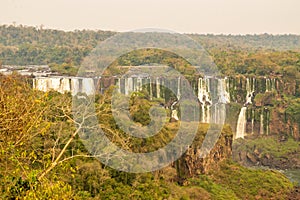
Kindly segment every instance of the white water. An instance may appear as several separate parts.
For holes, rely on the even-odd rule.
[[[263,122],[264,124],[263,120],[264,122],[263,118],[264,120],[263,115],[263,110],[260,115],[260,134],[263,135],[264,133],[264,129]]]
[[[160,82],[159,78],[156,78],[156,90],[157,94],[156,97],[159,98],[160,98]]]
[[[240,112],[239,115],[237,123],[236,134],[236,139],[239,138],[244,138],[246,130],[246,126],[247,122],[246,117],[247,105],[252,104],[252,99],[254,94],[255,86],[255,80],[253,77],[252,81],[252,85],[250,84],[250,80],[248,77],[246,80],[246,102],[243,107],[242,107]],[[252,120],[252,128],[254,122]]]
[[[77,78],[72,78],[71,81],[71,91],[72,95],[74,95],[78,93],[79,91],[79,79]]]
[[[229,87],[227,83],[227,78],[223,79],[218,79],[218,88],[217,86],[218,92],[217,90],[219,97],[219,98],[218,102],[221,103],[225,103],[223,104],[230,103],[230,100]]]
[[[210,123],[210,115],[211,115],[210,111],[210,107],[212,104],[211,100],[210,99],[210,92],[209,79],[207,78],[199,78],[198,81],[198,98],[201,104],[201,115],[202,117],[201,122],[206,123]]]
[[[38,77],[36,78],[35,78],[33,82],[34,82],[33,87],[38,90],[46,92],[53,90],[61,93],[70,92],[71,92],[72,95],[76,95],[78,92],[82,92],[88,94],[86,95],[91,95],[95,93],[94,79],[90,78],[85,78],[71,77],[73,78],[67,77]],[[79,80],[82,80],[82,91],[80,91]]]
[[[255,80],[253,77],[252,81],[252,85],[250,85],[250,80],[248,77],[246,80],[246,92],[247,90],[246,99],[246,105],[248,104],[252,104],[252,100],[254,92],[255,87],[254,83],[255,85]]]
[[[245,133],[246,129],[246,115],[247,107],[242,107],[241,111],[238,118],[237,126],[236,135],[235,139],[240,138],[244,138]]]
[[[277,90],[276,89],[276,79],[275,78],[271,79],[269,78],[265,78],[266,82],[266,92],[269,92]]]
[[[150,100],[152,100],[153,93],[152,88],[152,81],[150,77],[149,79],[149,83],[150,91],[149,92],[150,96]]]
[[[254,134],[254,122],[255,112],[256,111],[252,110],[251,123],[251,134]]]
[[[173,102],[170,108],[171,108],[171,118],[173,118],[178,121],[179,120],[178,113],[176,109],[174,107],[178,102],[179,101],[174,101],[176,102]]]
[[[137,79],[137,91],[141,91],[142,89],[142,80],[139,76]]]
[[[180,100],[181,94],[181,81],[180,77],[178,77],[177,88],[177,99]]]

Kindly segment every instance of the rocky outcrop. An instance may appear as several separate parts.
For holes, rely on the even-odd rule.
[[[194,177],[200,174],[204,174],[210,170],[210,169],[218,167],[218,164],[222,161],[231,158],[232,154],[232,149],[233,135],[229,125],[225,125],[219,138],[219,139],[214,146],[207,156],[203,158],[200,157],[201,153],[200,149],[202,145],[203,141],[203,137],[198,135],[195,139],[193,143],[181,158],[176,161],[173,165],[177,171],[177,175],[181,181],[182,181],[188,178]]]
[[[273,150],[267,146],[258,148],[253,142],[252,145],[247,145],[247,141],[240,141],[234,143],[233,148],[233,160],[234,160],[245,166],[261,166],[271,168],[284,170],[289,169],[300,169],[300,153],[299,149],[293,148],[295,149],[288,152],[282,152],[279,156],[277,151],[289,151],[288,147],[285,149],[274,148]],[[278,142],[278,146],[281,145],[285,145],[286,139],[283,135]],[[264,140],[262,139],[255,139],[258,140]]]

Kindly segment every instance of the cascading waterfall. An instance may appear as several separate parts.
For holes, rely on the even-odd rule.
[[[264,133],[264,121],[263,112],[263,108],[260,115],[260,135],[263,135]]]
[[[37,78],[39,79],[34,79],[33,83],[34,81],[33,87],[35,87],[33,88],[41,91],[46,92],[49,90],[49,80],[51,79],[45,78]]]
[[[198,98],[201,104],[201,114],[202,120],[200,121],[205,122],[205,98],[204,100],[206,89],[205,90],[203,84],[203,80],[204,79],[200,78],[198,80]]]
[[[212,104],[212,102],[210,98],[210,89],[209,78],[205,77],[203,80],[203,78],[199,78],[198,81],[198,98],[201,104],[201,112],[202,120],[200,120],[204,123],[209,123],[210,121],[210,114],[211,116],[210,108]]]
[[[177,95],[176,95],[178,100],[180,100],[181,94],[181,81],[180,77],[178,77],[177,86]]]
[[[124,80],[124,91],[125,95],[128,95],[129,93],[129,89],[128,80],[126,77]]]
[[[53,90],[62,93],[69,92],[73,95],[75,95],[80,92],[86,93],[87,95],[91,95],[95,93],[95,89],[94,80],[91,78],[85,78],[71,77],[73,78],[65,77],[49,77],[51,78],[43,77],[38,77],[33,80],[33,85],[34,89],[35,89],[46,92]],[[80,82],[82,82],[82,88],[80,88]]]
[[[223,78],[225,79],[218,79],[218,87],[217,87],[219,99],[218,98],[218,103],[224,103],[222,104],[230,103],[230,99],[229,88],[227,82],[227,78]]]
[[[142,80],[139,76],[137,79],[137,91],[141,91],[142,89]]]
[[[71,91],[70,79],[65,78],[61,78],[63,79],[60,79],[60,86],[58,92],[62,93],[66,92]]]
[[[239,114],[238,121],[237,120],[236,137],[234,138],[244,138],[244,137],[246,130],[246,125],[247,121],[246,119],[247,105],[252,104],[252,100],[254,92],[255,86],[255,81],[254,77],[252,80],[252,84],[250,84],[250,80],[248,77],[246,80],[246,102],[242,108]]]
[[[269,78],[265,78],[266,80],[266,92],[272,91],[271,90],[271,86],[270,79]]]
[[[95,92],[94,80],[91,78],[84,78],[82,81],[82,92],[88,95],[93,95]]]
[[[153,95],[152,86],[152,81],[150,76],[149,79],[149,87],[150,91],[149,92],[150,96],[150,100],[152,100]]]
[[[246,115],[247,107],[242,107],[241,111],[239,115],[237,124],[236,137],[235,137],[236,139],[240,138],[244,138],[246,127]]]
[[[214,109],[212,113],[213,119],[213,123],[219,124],[223,124],[224,123],[223,119],[224,120],[226,116],[226,109],[224,106],[225,104],[230,103],[230,97],[228,84],[228,80],[227,78],[221,79],[217,79],[217,92],[218,102],[214,104]]]
[[[246,104],[244,105],[252,104],[252,100],[255,88],[255,80],[253,77],[252,81],[252,85],[250,84],[250,80],[248,77],[246,80],[246,89],[247,93],[246,96],[247,94],[246,99]]]
[[[160,98],[160,81],[158,77],[156,79],[156,94],[157,92],[156,97],[159,98]]]
[[[173,102],[170,108],[171,108],[171,118],[175,119],[177,122],[179,120],[178,113],[176,109],[174,107],[178,102],[179,101],[174,101],[176,102]]]
[[[54,91],[59,91],[61,83],[60,80],[62,79],[58,77],[52,77],[54,78],[50,78],[51,82],[51,89],[56,90]]]
[[[117,83],[117,87],[118,93],[121,93],[121,80],[122,79],[118,78]]]
[[[251,134],[254,134],[254,124],[255,112],[253,109],[252,111],[251,115],[252,113],[251,118]]]
[[[72,79],[71,80],[71,91],[72,95],[74,95],[78,93],[79,91],[79,79],[78,78],[74,78]]]
[[[134,86],[133,82],[133,78],[129,77],[128,79],[127,77],[128,83],[128,94],[127,95],[131,93],[133,91],[134,91],[133,85]]]

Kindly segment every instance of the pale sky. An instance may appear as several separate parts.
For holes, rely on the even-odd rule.
[[[300,0],[0,0],[0,24],[10,24],[14,23],[35,26],[43,24],[47,28],[52,28],[66,30],[82,29],[124,31],[146,28],[156,28],[167,29],[183,33],[245,34],[264,33],[281,34],[285,33],[300,34]]]

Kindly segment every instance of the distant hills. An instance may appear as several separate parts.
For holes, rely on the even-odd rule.
[[[65,74],[76,74],[78,66],[80,65],[84,57],[86,57],[98,43],[116,34],[116,32],[108,31],[77,30],[70,32],[32,27],[24,26],[2,25],[0,28],[0,65],[48,65],[55,71]],[[289,70],[295,72],[299,71],[300,63],[300,35],[272,35],[268,34],[254,35],[238,35],[186,34],[200,43],[209,53],[212,57],[222,73],[227,74],[237,73],[240,74],[250,74],[269,75],[272,73],[283,74],[284,68],[289,66]],[[143,64],[144,60],[157,61],[158,56],[149,59],[149,53],[139,53],[138,55],[145,56],[139,60],[131,58],[134,54],[123,57],[127,59],[125,65]],[[119,64],[124,65],[124,62],[120,61]]]

